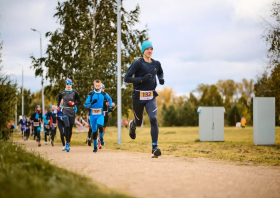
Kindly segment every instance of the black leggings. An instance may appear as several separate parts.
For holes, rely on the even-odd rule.
[[[44,133],[45,131],[44,140],[45,138],[45,142],[47,142],[47,137],[49,136],[49,132],[50,130],[45,128]]]
[[[157,110],[156,99],[154,98],[151,100],[141,100],[133,98],[132,100],[133,106],[134,115],[135,117],[132,123],[132,127],[134,128],[137,126],[141,126],[143,118],[143,114],[144,108],[144,106],[149,117],[151,125],[151,131],[152,143],[157,143],[158,139],[158,133],[157,114]]]
[[[24,135],[26,138],[27,140],[29,138],[30,134],[30,129],[26,129],[26,131],[24,131]]]
[[[56,134],[56,127],[52,127],[54,128],[51,128],[51,140],[54,141],[54,138]]]
[[[64,130],[67,144],[68,143],[70,143],[71,138],[72,134],[72,130],[74,125],[75,119],[75,117],[74,116],[70,116],[65,114],[62,117],[62,119],[64,123]]]
[[[38,142],[40,142],[41,138],[41,135],[40,137],[41,133],[41,130],[38,130],[37,131],[38,127],[34,127],[34,138],[36,136],[38,138]]]
[[[65,146],[65,139],[64,126],[64,122],[60,120],[58,120],[58,126],[60,133],[61,143],[62,141],[63,146]]]

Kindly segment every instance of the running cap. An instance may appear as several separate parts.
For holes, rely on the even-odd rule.
[[[40,105],[37,105],[36,108],[40,108]]]
[[[52,104],[50,104],[49,108],[52,108]]]
[[[67,80],[65,82],[66,85],[72,85],[72,80],[67,78]]]
[[[142,54],[143,54],[145,50],[149,47],[153,48],[153,46],[151,42],[147,40],[145,41],[143,41],[141,45],[141,50]]]

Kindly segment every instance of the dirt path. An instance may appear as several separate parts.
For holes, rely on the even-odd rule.
[[[280,197],[280,170],[268,168],[247,166],[241,166],[199,158],[190,158],[167,156],[163,156],[157,159],[151,159],[149,153],[136,153],[103,149],[98,151],[98,153],[92,153],[92,147],[72,146],[69,153],[61,152],[62,144],[57,144],[53,147],[50,145],[43,145],[39,149],[36,143],[32,141],[25,142],[20,140],[19,142],[25,144],[28,150],[32,149],[40,152],[43,156],[54,164],[87,176],[111,188],[128,193],[136,197],[238,197]]]

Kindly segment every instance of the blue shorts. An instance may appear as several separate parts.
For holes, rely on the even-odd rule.
[[[92,132],[96,132],[97,130],[97,125],[99,125],[103,126],[104,124],[104,117],[101,113],[101,115],[90,115],[89,120],[90,118],[90,123],[92,130]]]

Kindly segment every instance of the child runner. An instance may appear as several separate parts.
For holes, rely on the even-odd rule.
[[[157,76],[161,85],[165,84],[164,83],[163,72],[160,62],[152,59],[153,47],[152,43],[149,41],[144,41],[141,46],[142,47],[141,51],[143,55],[143,58],[141,58],[132,63],[127,72],[125,76],[125,83],[133,83],[134,90],[132,96],[132,102],[134,114],[135,118],[129,122],[129,135],[132,139],[136,139],[136,127],[142,125],[144,106],[149,117],[151,125],[152,149],[152,158],[156,158],[161,155],[161,151],[158,147],[158,135],[157,112],[157,106],[155,97],[158,96],[157,92],[155,91],[157,84],[156,80],[156,76]],[[131,76],[136,75],[133,77]]]
[[[105,98],[109,101],[109,106],[108,111],[112,113],[112,106],[111,108],[112,101],[111,97],[100,89],[101,85],[101,81],[99,80],[95,80],[94,83],[94,91],[93,91],[89,93],[85,102],[84,106],[86,110],[90,110],[90,116],[89,118],[93,136],[93,140],[94,146],[93,152],[96,153],[97,151],[97,129],[99,129],[99,136],[100,142],[99,149],[101,149],[105,144],[103,137],[103,126],[104,122],[103,109],[103,102]]]

